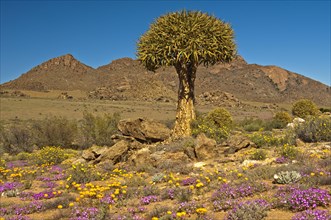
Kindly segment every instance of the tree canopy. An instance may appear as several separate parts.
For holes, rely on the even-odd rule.
[[[137,47],[137,54],[138,58],[146,68],[153,71],[162,66],[174,66],[178,64],[186,64],[190,63],[196,66],[203,64],[206,66],[220,62],[227,62],[232,60],[236,54],[236,46],[234,40],[234,32],[230,25],[213,16],[197,11],[184,11],[170,13],[160,17],[151,25],[149,30],[140,37]]]

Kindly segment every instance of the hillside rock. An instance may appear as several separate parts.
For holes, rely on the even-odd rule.
[[[58,99],[65,99],[63,100],[73,99],[73,96],[70,95],[66,92],[62,92],[58,97]]]
[[[145,147],[145,148],[140,149],[136,151],[128,158],[128,162],[135,166],[141,166],[145,164],[150,164],[152,163],[151,154],[151,150],[150,152],[149,148]]]
[[[114,165],[115,164],[125,159],[129,149],[130,143],[125,141],[119,141],[111,147],[104,151],[103,152],[96,160],[97,163],[103,161],[112,161]]]
[[[118,128],[120,132],[124,135],[133,137],[139,141],[144,142],[155,142],[162,141],[170,137],[170,129],[168,128],[163,124],[152,120],[140,118],[136,119],[129,119],[121,120],[118,124]]]
[[[233,154],[245,148],[252,147],[256,146],[255,145],[255,143],[254,143],[248,139],[248,138],[241,134],[237,134],[235,135],[231,135],[228,140],[221,144],[220,147],[224,148],[224,153],[227,154]]]
[[[121,100],[126,100],[126,97],[120,94],[119,94],[111,88],[107,87],[99,87],[93,90],[88,93],[88,98],[92,99],[107,100],[114,100],[112,101]]]
[[[0,91],[0,98],[1,96],[4,97],[28,97],[30,96],[20,91],[14,90],[16,91]]]
[[[204,105],[213,104],[214,106],[229,107],[234,107],[245,106],[241,101],[232,94],[225,92],[223,92],[218,90],[216,91],[205,92],[199,95],[197,99],[198,104],[202,106]]]
[[[196,141],[197,143],[194,149],[195,151],[196,156],[198,160],[204,160],[208,159],[215,158],[217,153],[216,150],[216,141],[207,137],[206,136],[206,135],[202,133],[197,136],[197,140]]]
[[[108,147],[103,147],[95,145],[92,146],[92,147],[88,149],[83,151],[82,156],[82,158],[88,162],[94,160],[98,159],[103,153],[107,151]]]

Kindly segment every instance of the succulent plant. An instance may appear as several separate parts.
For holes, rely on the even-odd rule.
[[[159,174],[155,174],[152,178],[152,181],[156,183],[159,182],[161,182],[164,178],[165,174],[161,173],[157,173]]]
[[[282,171],[274,175],[274,182],[280,184],[287,184],[294,183],[300,180],[302,176],[301,175],[299,172],[295,171]]]

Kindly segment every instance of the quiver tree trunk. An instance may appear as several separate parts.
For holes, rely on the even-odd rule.
[[[192,121],[196,118],[194,106],[194,84],[196,76],[196,71],[197,67],[192,64],[184,65],[179,64],[175,66],[178,76],[179,80],[178,99],[176,118],[175,125],[173,131],[173,137],[178,138],[176,137],[181,137],[190,136],[192,132],[191,125]]]

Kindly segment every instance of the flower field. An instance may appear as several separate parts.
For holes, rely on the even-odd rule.
[[[290,219],[297,220],[306,219],[329,220],[331,199],[330,151],[325,151],[319,156],[314,155],[305,157],[306,163],[310,165],[304,169],[294,161],[283,156],[279,155],[270,166],[257,165],[241,166],[237,162],[220,164],[215,160],[205,161],[204,166],[196,167],[188,174],[167,172],[167,170],[155,170],[147,172],[139,171],[123,163],[111,170],[105,170],[96,165],[79,163],[75,164],[70,164],[70,158],[79,155],[80,151],[66,150],[55,147],[48,147],[30,154],[27,160],[1,160],[0,175],[0,188],[1,198],[0,219],[12,220],[21,219],[70,219],[74,220],[95,219],[188,219]],[[273,174],[285,167],[297,170],[300,174],[300,180],[287,184],[277,184],[273,182]],[[46,164],[45,158],[56,163]],[[238,153],[237,157],[244,157],[245,153]]]
[[[69,120],[56,118],[48,119],[42,123],[32,124],[33,132],[25,128],[8,127],[1,134],[4,148],[0,152],[0,220],[60,220],[173,220],[177,219],[214,220],[331,220],[331,117],[327,115],[308,119],[304,122],[280,129],[277,120],[262,124],[255,120],[245,120],[240,124],[234,124],[230,117],[231,125],[221,124],[229,115],[226,111],[216,111],[203,117],[194,124],[196,136],[176,140],[168,139],[152,142],[139,142],[132,136],[120,136],[117,130],[118,116],[97,117],[87,114],[80,124],[73,126]],[[79,127],[81,136],[67,136],[71,127]],[[229,130],[225,135],[217,129],[223,126],[228,126]],[[57,147],[49,144],[61,139],[63,144]],[[82,140],[83,145],[72,144],[75,140]],[[67,130],[61,129],[63,124],[67,125]],[[44,129],[53,127],[48,131],[43,133]],[[267,130],[271,125],[277,128]],[[35,143],[32,147],[26,143]],[[37,132],[37,139],[33,136]]]

